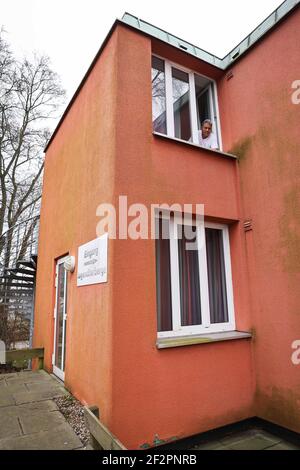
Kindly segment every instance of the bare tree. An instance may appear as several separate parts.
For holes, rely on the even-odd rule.
[[[5,274],[5,268],[11,268],[19,259],[24,259],[38,220],[41,194],[41,181],[44,163],[43,150],[51,134],[45,124],[52,118],[56,118],[55,114],[62,102],[65,92],[62,90],[58,76],[51,70],[49,57],[34,55],[32,59],[18,60],[12,53],[9,45],[4,39],[2,29],[0,35],[0,282],[0,339],[4,340],[8,348],[28,330],[28,320],[24,319],[20,313],[24,297],[19,299],[13,314],[11,313],[11,301],[6,300],[11,296],[16,295],[16,288],[10,285]]]
[[[51,70],[49,59],[44,56],[34,56],[32,60],[25,59],[20,62],[13,56],[8,43],[3,39],[3,31],[0,35],[0,192],[1,196],[0,207],[0,236],[5,230],[10,230],[16,225],[28,219],[39,210],[39,202],[41,195],[41,177],[43,169],[43,149],[49,138],[49,131],[45,126],[45,121],[53,117],[64,95],[57,75]],[[11,238],[0,237],[0,255],[6,267],[11,261]],[[29,233],[33,228],[28,227]]]

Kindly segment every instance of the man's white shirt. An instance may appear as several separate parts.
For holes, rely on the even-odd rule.
[[[199,143],[200,146],[211,149],[217,149],[218,147],[217,139],[216,138],[214,134],[212,133],[206,138],[204,139],[202,136],[202,132],[201,129],[198,133]]]

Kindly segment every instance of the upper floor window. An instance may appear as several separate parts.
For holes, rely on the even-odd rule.
[[[214,82],[206,77],[202,76],[171,63],[156,56],[152,56],[152,114],[153,130],[156,132],[200,145],[209,148],[221,148],[220,140]],[[203,130],[203,122],[206,121],[206,131]],[[209,127],[209,122],[211,122],[211,133]]]

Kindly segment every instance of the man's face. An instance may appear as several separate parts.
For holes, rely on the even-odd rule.
[[[201,129],[202,131],[202,136],[203,138],[207,138],[211,133],[212,132],[212,128],[211,124],[207,123],[204,123],[204,124]]]

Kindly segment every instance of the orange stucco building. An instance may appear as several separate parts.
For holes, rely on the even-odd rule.
[[[41,215],[35,312],[34,346],[45,348],[45,368],[63,378],[66,386],[82,403],[99,406],[101,422],[129,449],[139,449],[163,441],[181,438],[256,416],[300,433],[300,367],[292,356],[300,336],[300,199],[299,195],[300,163],[299,105],[295,80],[299,79],[300,10],[297,2],[287,1],[256,30],[222,60],[127,14],[113,26],[47,146]],[[120,196],[127,196],[127,205],[142,204],[147,208],[154,204],[204,205],[204,220],[191,222],[197,229],[197,250],[188,253],[185,242],[149,238],[108,237],[107,280],[78,286],[79,247],[97,238],[96,228],[100,219],[99,204],[110,204],[118,209]],[[198,139],[203,118],[210,119],[219,150],[199,146]],[[170,210],[168,226],[171,233],[178,229],[177,212]],[[75,271],[67,271],[63,263],[68,255],[75,257]],[[156,212],[157,227],[165,217]]]

